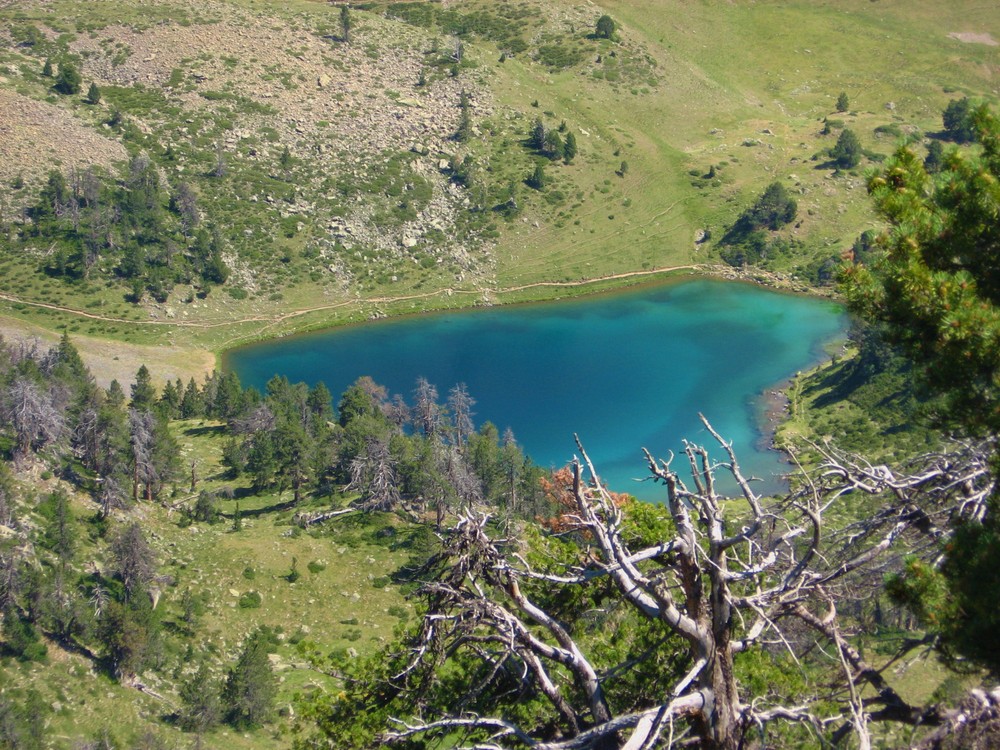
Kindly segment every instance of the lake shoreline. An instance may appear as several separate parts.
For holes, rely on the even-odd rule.
[[[644,284],[627,292],[563,299],[560,305],[534,304],[396,318],[312,333],[229,350],[223,364],[247,385],[263,388],[275,372],[310,385],[322,380],[333,393],[341,393],[362,375],[371,377],[391,393],[409,394],[418,376],[443,390],[463,382],[478,403],[479,419],[510,428],[539,465],[560,465],[569,458],[567,434],[580,433],[605,474],[622,474],[614,489],[630,492],[635,469],[631,451],[644,445],[665,455],[677,450],[685,438],[706,440],[696,414],[703,412],[726,439],[735,439],[744,470],[765,479],[766,492],[780,491],[776,484],[788,468],[769,447],[763,452],[755,449],[768,425],[748,403],[774,384],[816,361],[825,345],[843,329],[843,308],[820,298],[786,293],[700,274],[676,279],[676,283]]]
[[[359,326],[381,321],[397,320],[428,315],[459,313],[474,310],[520,306],[543,305],[593,296],[611,295],[634,290],[639,287],[673,283],[701,278],[728,282],[749,284],[777,292],[820,299],[837,300],[835,288],[817,288],[787,275],[751,267],[739,268],[716,264],[692,264],[642,271],[626,272],[609,276],[571,281],[545,281],[493,290],[464,290],[447,288],[419,295],[407,295],[391,298],[379,297],[285,312],[276,317],[281,322],[351,305],[355,306],[348,318],[343,320],[322,319],[281,331],[262,332],[237,339],[214,351],[217,369],[225,369],[224,363],[228,353],[247,346],[262,344],[277,340]],[[449,298],[455,295],[480,295],[479,301],[470,304],[438,305],[399,311],[390,311],[392,306],[418,299],[426,300],[443,296]],[[536,289],[551,289],[563,292],[550,296],[518,298],[509,296]],[[245,321],[233,321],[237,325]]]
[[[275,341],[320,335],[330,331],[364,327],[373,324],[498,308],[547,306],[553,303],[617,295],[643,288],[700,280],[751,286],[782,294],[832,301],[836,299],[835,289],[815,289],[794,278],[753,268],[739,269],[726,266],[701,266],[695,268],[685,267],[627,274],[617,279],[604,278],[572,282],[544,282],[534,288],[558,288],[562,293],[543,299],[494,299],[489,303],[440,308],[434,305],[421,310],[390,314],[371,315],[364,319],[339,323],[308,326],[276,336],[268,336],[224,350],[217,355],[218,367],[224,370],[233,369],[227,361],[229,354],[243,348]],[[790,453],[777,445],[777,434],[789,417],[787,389],[793,384],[795,373],[789,373],[787,377],[767,386],[754,400],[752,414],[757,435],[755,442],[759,448],[775,455],[783,466],[786,486],[788,477],[795,469]],[[817,351],[814,360],[803,364],[801,369],[808,369],[823,361],[830,354]],[[524,287],[514,287],[515,292]]]

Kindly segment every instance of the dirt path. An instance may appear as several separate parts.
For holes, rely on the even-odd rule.
[[[583,280],[559,282],[540,282],[498,289],[455,289],[449,288],[418,294],[357,299],[299,309],[268,316],[251,316],[218,322],[205,322],[155,319],[144,321],[102,315],[68,307],[23,299],[6,293],[0,293],[0,299],[12,303],[47,309],[103,322],[122,324],[182,327],[208,329],[258,322],[266,323],[271,327],[287,320],[309,314],[356,305],[372,304],[383,305],[455,294],[470,295],[480,295],[487,293],[498,295],[519,292],[535,288],[572,288],[610,281],[651,276],[673,271],[700,269],[701,265],[681,265],[641,271],[627,272]]]
[[[312,313],[358,305],[383,305],[457,294],[480,297],[484,294],[500,295],[538,288],[572,288],[610,281],[647,277],[671,271],[699,269],[699,265],[682,265],[643,271],[626,272],[597,278],[562,282],[538,282],[499,289],[446,289],[417,294],[356,299],[283,312],[268,316],[250,316],[219,322],[206,322],[151,319],[145,322],[103,315],[70,307],[23,299],[0,291],[0,299],[7,302],[51,310],[87,319],[116,324],[166,326],[207,329],[251,323],[263,323],[257,333],[265,332],[291,319]],[[200,382],[215,369],[216,360],[215,353],[206,349],[171,345],[152,346],[132,344],[74,333],[73,341],[100,386],[107,387],[114,378],[127,389],[140,365],[148,364],[160,379],[194,378]],[[37,338],[49,347],[59,341],[57,332],[8,316],[0,315],[0,336]],[[245,337],[237,336],[222,344],[223,348],[236,343]]]

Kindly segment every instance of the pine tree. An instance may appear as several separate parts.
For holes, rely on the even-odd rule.
[[[107,404],[113,408],[121,408],[125,402],[125,395],[120,383],[114,378],[109,385],[106,394]]]
[[[277,690],[277,682],[268,657],[269,642],[266,634],[259,628],[246,641],[238,661],[229,672],[223,694],[223,701],[227,714],[227,721],[237,728],[248,728],[258,726],[269,719],[272,713]]]
[[[562,159],[565,154],[565,146],[563,140],[558,131],[554,130],[549,130],[546,134],[544,140],[544,147],[543,152],[549,159],[554,161]]]
[[[147,590],[137,589],[125,602],[109,601],[104,607],[98,627],[98,637],[104,646],[106,654],[119,678],[136,674],[150,663],[159,646],[160,625]]]
[[[930,174],[936,174],[941,170],[944,162],[944,147],[940,140],[931,140],[927,148],[927,154],[924,160],[924,168]]]
[[[82,82],[82,78],[79,72],[71,62],[65,61],[60,64],[57,79],[56,77],[55,89],[59,92],[65,95],[73,95],[79,92]]]
[[[286,144],[279,158],[279,163],[283,171],[287,173],[290,169],[294,162],[294,159],[288,146]]]
[[[193,377],[189,381],[184,391],[180,405],[180,414],[183,419],[189,419],[204,415],[204,404],[198,387]]]
[[[69,338],[68,333],[64,331],[56,350],[58,367],[71,379],[80,384],[90,382],[92,378],[78,351]]]
[[[169,381],[165,385],[157,404],[157,410],[161,414],[168,420],[175,419],[179,416],[179,408],[182,392],[178,390],[177,385]]]
[[[350,43],[350,33],[353,26],[353,21],[350,10],[347,4],[341,6],[340,16],[341,32],[341,38],[343,42]]]
[[[112,564],[115,572],[124,585],[128,598],[134,598],[137,592],[143,591],[155,576],[156,566],[154,554],[137,522],[132,522],[118,533],[111,543]]]
[[[850,169],[857,166],[860,162],[863,154],[863,150],[860,142],[856,135],[852,130],[846,128],[841,132],[836,145],[830,150],[830,155],[835,165],[841,169]]]
[[[152,410],[156,399],[156,389],[152,382],[152,377],[148,368],[143,363],[136,373],[136,378],[131,389],[131,407],[134,409],[148,411]]]
[[[973,138],[982,144],[982,152],[949,154],[938,175],[929,175],[921,158],[907,147],[899,148],[882,173],[869,178],[868,188],[877,210],[891,227],[877,239],[882,259],[869,265],[857,265],[848,269],[844,285],[851,311],[880,326],[890,344],[900,347],[913,363],[924,388],[945,400],[936,417],[945,427],[966,433],[995,436],[1000,430],[1000,270],[995,249],[1000,246],[1000,225],[996,221],[1000,200],[995,187],[1000,179],[1000,120],[984,106],[970,115]],[[968,656],[994,672],[1000,671],[1000,653],[994,633],[998,624],[996,602],[1000,594],[1000,524],[994,495],[985,519],[965,522],[943,548],[946,557],[939,570],[916,562],[891,583],[895,598],[909,606],[940,639],[945,651]]]
[[[595,31],[597,38],[613,39],[617,26],[616,22],[608,15],[606,14],[600,17],[596,22]]]
[[[545,146],[545,140],[546,130],[541,117],[537,117],[533,126],[531,138],[531,146],[540,152],[544,150]]]
[[[87,103],[94,105],[100,104],[102,94],[97,84],[92,82],[89,88],[86,98]]]
[[[573,132],[569,130],[566,134],[564,143],[563,156],[564,163],[569,164],[573,161],[577,153],[577,143],[576,138]]]
[[[532,174],[526,181],[528,186],[536,190],[540,190],[543,189],[546,183],[546,177],[543,164],[536,164],[535,168]]]
[[[959,143],[966,143],[974,140],[976,133],[973,123],[973,106],[971,100],[966,96],[961,99],[950,101],[942,114],[942,120],[945,132],[950,139]]]
[[[46,502],[51,510],[51,514],[45,532],[45,540],[47,545],[56,555],[62,568],[66,567],[72,560],[76,545],[77,538],[74,519],[70,510],[69,500],[65,492],[60,490],[51,494]]]
[[[30,621],[20,613],[17,607],[11,602],[3,611],[2,626],[0,630],[4,638],[6,649],[20,661],[26,662],[33,661],[45,661],[47,654],[47,649]]]
[[[836,104],[836,108],[838,112],[846,112],[849,108],[849,100],[846,92],[841,92],[838,97]]]
[[[182,705],[180,713],[180,725],[184,730],[202,733],[218,724],[222,718],[222,708],[220,698],[221,691],[218,682],[213,678],[206,662],[202,661],[196,673],[180,686],[179,695]]]
[[[455,136],[456,140],[463,142],[468,141],[471,137],[472,133],[471,106],[467,92],[463,89],[460,95],[460,118],[458,127]]]

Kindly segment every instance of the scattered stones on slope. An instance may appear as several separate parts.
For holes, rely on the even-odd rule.
[[[297,215],[329,224],[329,235],[318,243],[324,265],[346,284],[350,275],[335,248],[376,256],[383,266],[387,260],[418,262],[411,253],[430,245],[446,260],[467,271],[489,258],[485,242],[472,249],[454,241],[457,214],[469,202],[466,194],[451,183],[438,164],[457,149],[452,137],[458,125],[460,91],[469,88],[476,120],[492,116],[495,107],[484,86],[474,84],[471,76],[431,76],[425,86],[417,86],[431,40],[423,31],[365,14],[350,45],[265,17],[231,14],[224,23],[188,25],[162,24],[141,30],[114,25],[73,41],[71,48],[84,57],[84,76],[103,86],[143,86],[165,90],[171,104],[181,104],[185,113],[209,113],[234,120],[220,145],[226,154],[273,165],[285,149],[308,169],[311,194],[322,193],[323,182],[334,178],[361,185],[396,152],[412,152],[416,157],[410,168],[432,186],[433,197],[415,220],[391,227],[376,221],[377,195],[354,202],[346,216],[323,217],[324,201],[280,205],[279,218]],[[173,142],[195,142],[201,135],[194,126],[156,120],[155,112],[144,125]],[[229,108],[234,98],[256,105],[234,115]],[[251,195],[247,199],[276,207],[273,196]],[[238,272],[243,284],[252,290],[254,280]],[[214,7],[212,12],[234,14],[233,8]],[[270,142],[260,141],[263,131],[271,133]],[[436,239],[432,242],[425,237],[433,229]],[[339,10],[331,10],[331,24]]]
[[[68,112],[54,105],[34,100],[0,87],[0,182],[6,186],[18,175],[22,175],[29,184],[40,182],[46,172],[58,163],[64,171],[96,165],[109,168],[116,162],[126,159],[127,153],[121,144],[88,127]]]

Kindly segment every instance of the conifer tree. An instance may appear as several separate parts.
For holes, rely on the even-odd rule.
[[[554,161],[564,158],[565,154],[565,146],[563,140],[558,131],[554,130],[549,130],[544,137],[544,141],[543,152],[549,159]]]
[[[155,387],[152,383],[152,375],[144,363],[137,371],[135,380],[131,388],[131,407],[136,410],[151,411],[155,405],[156,395],[156,391]]]
[[[539,151],[543,151],[545,147],[545,140],[546,130],[541,117],[537,117],[532,128],[531,141],[532,147]]]
[[[566,134],[563,151],[563,157],[564,163],[569,164],[573,161],[577,153],[577,143],[576,138],[573,132],[569,130]]]
[[[56,78],[55,89],[59,92],[65,95],[73,95],[79,93],[82,82],[82,78],[76,67],[70,61],[65,61],[59,64],[59,72]]]
[[[266,634],[259,628],[247,638],[237,662],[229,672],[223,694],[223,701],[227,714],[227,721],[237,728],[248,728],[258,726],[268,720],[272,714],[277,690],[277,682],[268,655],[269,642]]]
[[[217,725],[222,720],[222,710],[220,698],[220,686],[217,680],[213,678],[206,661],[202,661],[196,673],[181,685],[179,695],[182,705],[180,713],[180,725],[187,731],[202,733]]]
[[[973,133],[983,151],[951,154],[937,175],[929,175],[921,158],[907,147],[900,148],[881,173],[870,178],[868,187],[878,211],[891,227],[877,239],[882,256],[870,264],[853,266],[846,272],[844,285],[852,311],[881,326],[890,343],[900,346],[915,365],[923,385],[946,401],[935,417],[942,426],[965,433],[995,435],[1000,433],[1000,232],[996,218],[1000,213],[1000,120],[984,106],[971,114]],[[945,651],[970,657],[994,671],[1000,670],[1000,653],[993,635],[1000,622],[996,607],[1000,586],[996,573],[1000,565],[1000,525],[995,495],[984,519],[965,523],[947,545],[945,559],[939,569],[917,562],[891,583],[895,598],[911,606],[928,627],[936,630]]]
[[[852,130],[845,128],[841,133],[835,146],[831,149],[830,156],[837,167],[841,169],[850,169],[857,166],[860,162],[863,155],[863,150],[860,141],[856,135]]]
[[[531,187],[536,190],[542,190],[547,182],[543,164],[536,164],[533,172],[526,181],[529,187]]]
[[[459,124],[455,135],[456,141],[465,142],[469,140],[472,134],[471,107],[470,101],[467,92],[463,89],[460,95],[460,115]]]
[[[607,39],[613,39],[617,26],[616,22],[608,14],[603,15],[597,20],[595,28],[595,33],[597,37]]]
[[[341,36],[342,41],[349,44],[351,40],[351,31],[353,27],[353,20],[349,6],[346,4],[341,6],[340,14]]]

